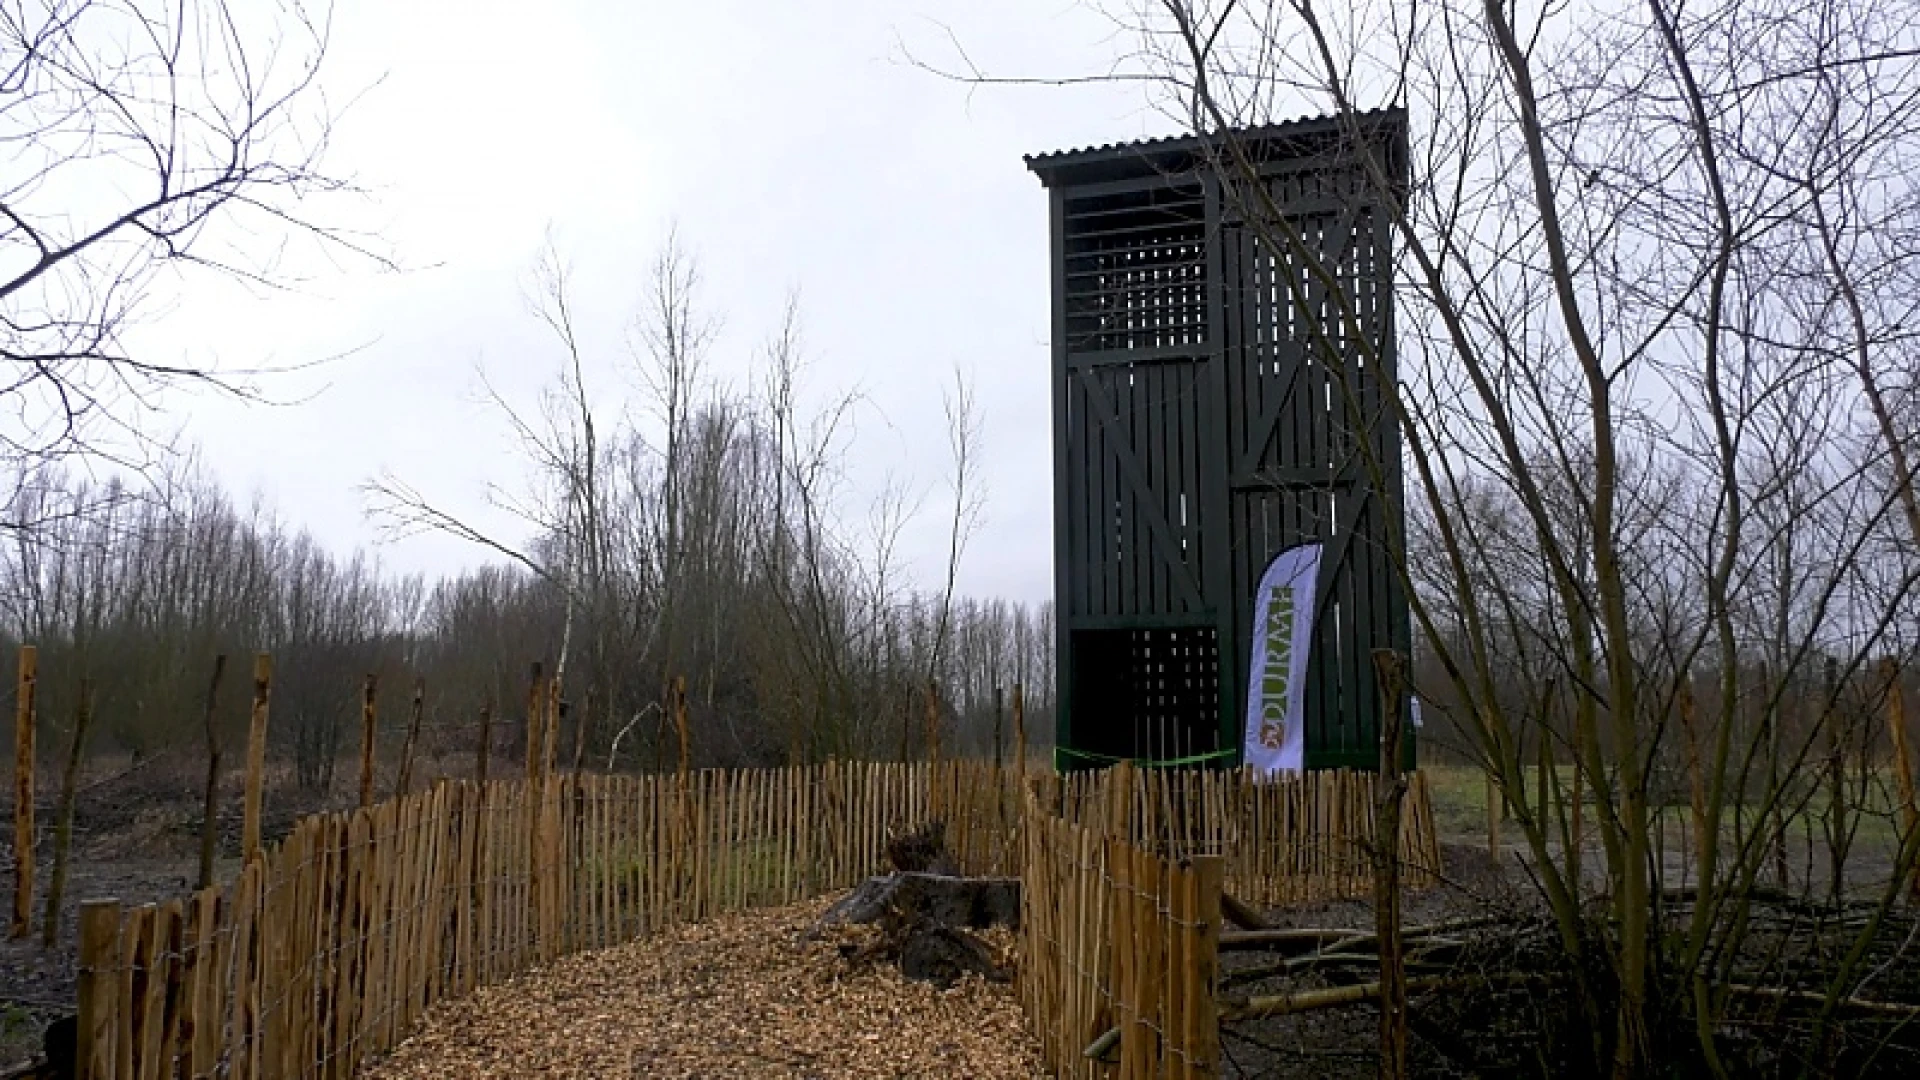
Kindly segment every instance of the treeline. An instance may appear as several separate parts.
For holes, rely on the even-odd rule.
[[[679,745],[662,706],[672,680],[685,678],[695,765],[762,765],[834,755],[917,756],[926,753],[928,684],[939,690],[938,736],[946,753],[993,753],[996,691],[1025,683],[1031,738],[1051,734],[1051,613],[1004,602],[957,600],[872,585],[849,560],[801,562],[779,586],[752,550],[752,476],[710,463],[687,492],[685,519],[674,531],[673,589],[659,589],[658,564],[625,543],[645,536],[630,505],[602,550],[624,556],[603,577],[604,592],[584,597],[534,568],[494,564],[438,580],[387,573],[370,553],[331,551],[260,503],[241,505],[190,463],[137,490],[43,467],[16,475],[7,507],[8,539],[0,555],[0,605],[9,657],[20,642],[39,647],[39,750],[46,759],[63,753],[81,694],[92,695],[92,752],[203,760],[207,699],[216,655],[229,657],[215,720],[232,762],[245,735],[252,653],[271,652],[275,662],[269,756],[311,791],[349,784],[356,752],[365,679],[374,677],[388,776],[417,684],[424,687],[423,753],[469,757],[478,743],[481,709],[491,709],[497,769],[521,752],[531,663],[555,672],[566,648],[562,757],[598,768],[635,769],[670,763]],[[717,408],[699,419],[700,445],[723,458],[741,451],[724,433],[736,418]],[[643,504],[658,493],[629,490]]]

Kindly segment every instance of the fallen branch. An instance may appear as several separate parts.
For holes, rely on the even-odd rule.
[[[1222,998],[1218,1003],[1218,1014],[1222,1023],[1291,1014],[1377,1001],[1381,987],[1378,981],[1337,987],[1306,990],[1244,998]],[[1423,976],[1407,980],[1406,989],[1409,996],[1440,990],[1455,990],[1498,985],[1523,985],[1548,981],[1545,975],[1513,973],[1499,976]]]
[[[1218,948],[1223,951],[1283,950],[1290,946],[1316,947],[1366,936],[1363,932],[1343,929],[1314,929],[1279,929],[1224,931],[1219,936]]]
[[[1726,984],[1724,988],[1731,994],[1750,997],[1759,997],[1782,1001],[1798,1002],[1815,1006],[1825,1006],[1828,995],[1819,992],[1742,984]],[[1920,1005],[1848,997],[1839,999],[1835,1004],[1839,1008],[1912,1018],[1920,1018]]]

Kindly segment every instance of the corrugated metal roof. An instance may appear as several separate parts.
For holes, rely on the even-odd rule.
[[[1024,160],[1030,170],[1050,169],[1110,158],[1155,153],[1174,153],[1201,148],[1205,137],[1195,134],[1154,137],[1024,155]],[[1295,135],[1334,124],[1342,118],[1336,114],[1303,116],[1290,120],[1236,130],[1236,134],[1243,139],[1259,139]],[[1362,119],[1394,115],[1402,111],[1398,106],[1363,111],[1355,115]]]

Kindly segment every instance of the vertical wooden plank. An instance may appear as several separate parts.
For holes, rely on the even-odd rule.
[[[124,1075],[116,1072],[118,1027],[117,1006],[121,945],[122,908],[118,900],[106,899],[82,902],[80,911],[75,1062],[79,1080],[109,1080]]]
[[[212,888],[203,888],[194,895],[190,909],[185,954],[187,992],[189,1000],[181,1037],[187,1075],[196,1078],[210,1074],[217,1059],[222,1022],[219,1012],[224,996],[215,944],[219,926],[219,892]]]
[[[1189,908],[1193,937],[1186,970],[1188,993],[1186,1046],[1196,1075],[1210,1077],[1221,1076],[1220,1024],[1217,1010],[1219,937],[1222,927],[1222,897],[1225,869],[1224,860],[1217,856],[1202,856],[1194,860],[1190,880],[1193,891]]]
[[[1111,836],[1106,839],[1108,872],[1111,877],[1111,893],[1113,940],[1109,958],[1109,984],[1111,989],[1113,1021],[1121,1030],[1121,1076],[1129,1079],[1138,1075],[1138,1055],[1143,1042],[1142,1033],[1137,1025],[1136,1004],[1132,996],[1136,981],[1134,967],[1138,954],[1137,945],[1143,930],[1132,923],[1136,910],[1131,875],[1132,865],[1122,841]]]
[[[255,656],[253,700],[250,720],[243,822],[242,855],[244,861],[250,861],[258,855],[261,842],[261,820],[266,742],[272,675],[272,662],[270,654],[263,652]]]
[[[462,995],[472,992],[479,984],[474,967],[475,955],[476,917],[481,885],[477,878],[477,860],[479,851],[481,787],[463,783],[459,788],[460,860],[456,876],[458,890],[455,937],[455,975],[451,992]]]
[[[127,991],[127,1003],[130,1007],[130,1033],[131,1070],[127,1075],[143,1080],[157,1080],[162,1049],[164,994],[164,978],[157,969],[158,943],[157,937],[158,909],[152,905],[143,905],[133,912],[127,936],[123,940],[122,958],[131,975]]]
[[[182,900],[172,898],[158,909],[155,937],[155,978],[160,990],[160,1017],[153,1075],[170,1079],[175,1073],[175,1061],[183,1057],[182,1033],[187,1027],[187,1013],[190,1002],[183,946],[185,939]]]
[[[238,1080],[251,1080],[259,1075],[259,1023],[261,968],[261,929],[258,922],[261,909],[261,879],[266,872],[258,859],[250,859],[242,871],[234,895],[234,939],[232,943],[232,965],[234,972],[232,991],[232,1024],[228,1045],[229,1072]]]
[[[1156,859],[1155,879],[1160,889],[1161,901],[1155,906],[1163,912],[1158,929],[1165,951],[1165,971],[1156,988],[1161,1001],[1160,1027],[1163,1033],[1163,1075],[1186,1080],[1194,1075],[1187,1041],[1190,1035],[1186,1007],[1188,1003],[1191,927],[1193,919],[1191,890],[1192,878],[1190,862]]]
[[[30,934],[35,868],[35,745],[37,674],[37,648],[31,645],[22,645],[19,650],[16,690],[15,820],[14,824],[15,890],[11,927],[11,938],[22,939]]]
[[[359,960],[363,946],[360,921],[366,810],[360,807],[342,816],[337,832],[338,852],[337,858],[338,894],[331,954],[329,958],[327,999],[331,1008],[324,1018],[328,1029],[323,1037],[326,1057],[320,1075],[328,1080],[339,1080],[350,1074],[352,1067],[353,1028]]]

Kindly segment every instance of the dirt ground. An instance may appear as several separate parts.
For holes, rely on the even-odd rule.
[[[995,1080],[1046,1076],[1011,985],[965,979],[947,991],[904,979],[890,965],[866,962],[851,966],[831,940],[804,944],[800,939],[826,905],[817,903],[722,917],[613,949],[578,955],[435,1009],[420,1030],[366,1075],[372,1080],[422,1080],[455,1075],[471,1080],[517,1077],[644,1077],[671,1080],[712,1077],[875,1080],[946,1077]]]

